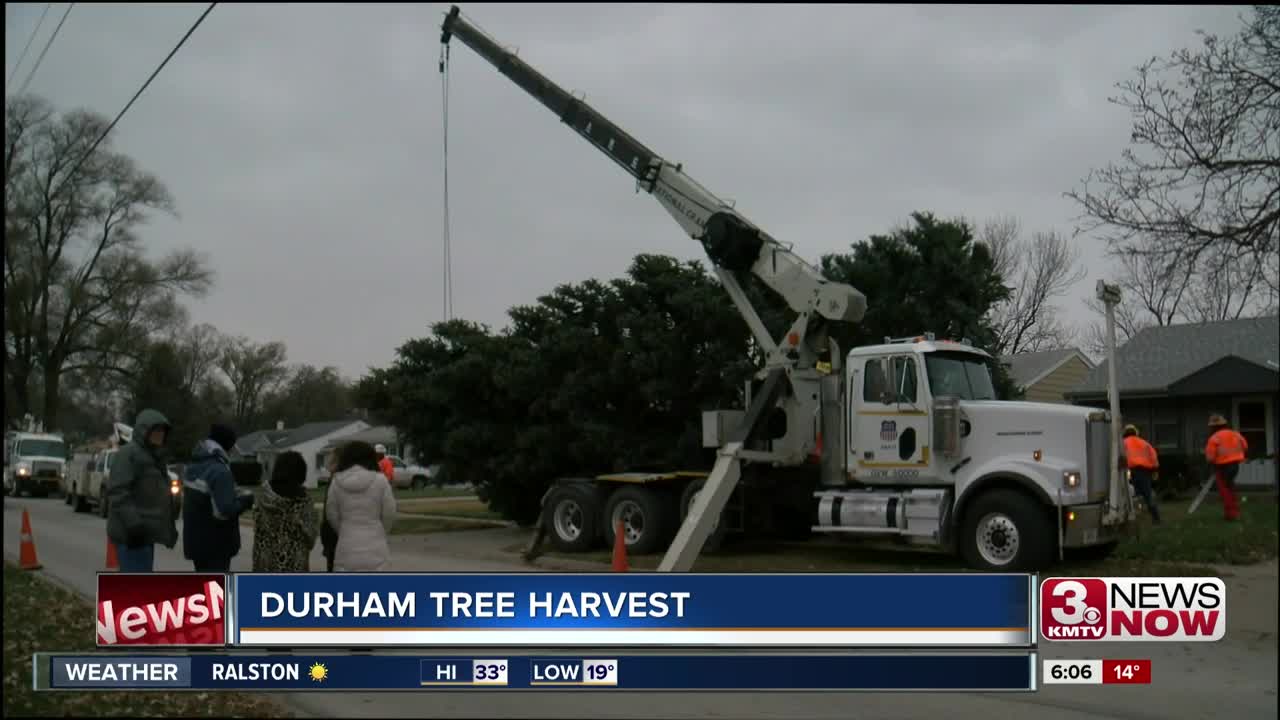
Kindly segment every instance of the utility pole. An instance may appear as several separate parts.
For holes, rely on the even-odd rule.
[[[1115,522],[1117,512],[1124,508],[1126,519],[1132,508],[1131,498],[1127,485],[1127,480],[1120,471],[1119,453],[1122,422],[1117,381],[1115,308],[1121,302],[1122,294],[1119,286],[1108,284],[1103,280],[1099,280],[1096,287],[1096,296],[1105,305],[1106,329],[1106,348],[1108,379],[1108,395],[1111,419],[1110,466],[1111,479],[1107,517],[1111,522]]]

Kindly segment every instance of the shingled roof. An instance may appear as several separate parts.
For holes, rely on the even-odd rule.
[[[1206,323],[1152,327],[1139,332],[1117,350],[1118,387],[1122,394],[1157,394],[1165,392],[1173,384],[1227,357],[1235,357],[1273,371],[1280,372],[1280,315],[1256,318]],[[1067,394],[1072,397],[1104,395],[1106,391],[1108,362],[1104,361],[1094,368],[1082,383]]]

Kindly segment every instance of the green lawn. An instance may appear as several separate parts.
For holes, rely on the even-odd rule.
[[[455,501],[437,501],[417,503],[410,501],[400,502],[399,509],[402,513],[490,520],[499,522],[503,519],[500,514],[490,510],[486,504],[477,500],[459,500]]]
[[[394,490],[394,494],[397,499],[436,498],[467,497],[474,495],[474,490],[463,489],[447,486],[443,488],[429,487],[420,489],[398,488]],[[322,502],[327,490],[327,486],[309,489],[310,494],[318,502]]]
[[[292,713],[271,699],[244,693],[222,693],[146,691],[37,692],[33,690],[32,661],[33,652],[95,652],[94,606],[91,602],[29,571],[23,571],[6,562],[4,568],[4,681],[4,717],[52,716],[73,717],[231,717],[264,718],[292,717]]]
[[[1230,524],[1224,521],[1221,504],[1212,493],[1193,515],[1186,515],[1190,500],[1160,504],[1164,524],[1152,527],[1148,516],[1143,509],[1138,535],[1123,542],[1115,553],[1115,558],[1137,562],[1174,560],[1184,562],[1236,565],[1250,564],[1275,558],[1280,548],[1280,509],[1271,493],[1241,495],[1241,520]]]

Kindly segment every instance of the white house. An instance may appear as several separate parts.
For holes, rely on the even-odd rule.
[[[322,450],[335,438],[363,431],[370,427],[369,423],[355,418],[337,421],[309,423],[290,431],[284,436],[270,443],[270,447],[261,447],[256,449],[257,460],[264,465],[265,478],[269,479],[274,465],[274,460],[279,454],[291,451],[298,452],[307,462],[306,488],[318,487],[318,474],[324,467]]]

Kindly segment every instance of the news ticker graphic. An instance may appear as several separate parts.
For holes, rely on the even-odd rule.
[[[97,643],[99,647],[164,645],[174,647],[225,646],[228,639],[226,635],[226,576],[220,573],[99,573],[97,577]]]
[[[1043,581],[1040,593],[1040,634],[1049,641],[1160,641],[1173,642],[1218,641],[1224,637],[1226,624],[1226,589],[1221,579],[1210,577],[1188,578],[1051,578]]]
[[[941,655],[893,654],[859,655],[534,655],[530,656],[310,655],[201,653],[186,655],[104,653],[90,654],[37,653],[34,663],[36,690],[85,690],[398,691],[510,691],[618,690],[629,691],[1030,691],[1036,689],[1037,656],[1032,651],[1009,653]]]
[[[1118,660],[1077,660],[1045,659],[1043,669],[1043,684],[1092,684],[1143,685],[1151,683],[1152,664],[1150,659]]]
[[[602,573],[572,574],[533,573],[359,574],[237,574],[233,576],[230,636],[234,645],[262,647],[490,646],[691,647],[854,647],[1025,647],[1033,644],[1031,608],[1035,589],[1032,576],[991,574],[732,574]]]

